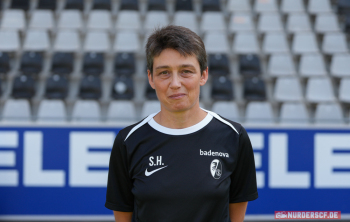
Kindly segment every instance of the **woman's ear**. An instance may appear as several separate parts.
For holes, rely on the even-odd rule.
[[[147,70],[148,75],[148,79],[150,86],[154,89],[155,89],[153,81],[153,76],[151,72],[149,71],[151,70]]]
[[[208,77],[208,67],[204,70],[203,70],[200,80],[200,84],[201,86],[205,85],[206,81],[207,83]]]

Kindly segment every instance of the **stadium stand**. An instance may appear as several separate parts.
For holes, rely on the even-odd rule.
[[[350,123],[350,63],[348,34],[350,29],[350,5],[348,0],[250,0],[174,0],[170,1],[158,0],[58,0],[8,0],[3,2],[0,21],[0,55],[1,93],[0,112],[4,121],[6,117],[21,118],[30,121],[44,121],[53,106],[63,107],[57,117],[63,121],[95,119],[99,121],[128,119],[139,120],[147,114],[159,108],[154,91],[148,84],[145,68],[145,58],[144,47],[147,38],[154,28],[170,24],[185,26],[199,34],[203,39],[207,49],[210,78],[207,86],[203,86],[200,101],[204,108],[215,111],[231,119],[252,123],[265,118],[266,123],[300,124],[325,123]],[[96,110],[86,117],[78,112],[81,102],[90,101],[86,107]],[[23,106],[26,114],[11,114],[11,110],[17,102]],[[59,102],[48,106],[50,100]],[[258,110],[264,110],[259,114],[253,114]]]

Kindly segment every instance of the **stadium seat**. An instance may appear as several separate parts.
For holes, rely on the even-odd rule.
[[[290,54],[272,54],[269,61],[268,66],[268,73],[272,76],[292,76],[296,75],[295,67],[294,64],[293,59]]]
[[[157,100],[157,98],[158,100],[157,95],[154,89],[152,88],[148,82],[146,82],[146,90],[145,97],[149,100]]]
[[[16,76],[13,82],[12,92],[12,96],[17,99],[17,98],[21,98],[30,99],[34,96],[35,92],[35,83],[34,79],[30,76],[22,75],[18,76]]]
[[[330,0],[309,0],[308,3],[308,9],[309,13],[315,14],[322,13],[327,13],[332,12],[332,10]]]
[[[259,53],[259,47],[257,39],[255,33],[251,32],[240,32],[235,35],[233,46],[233,50],[238,54],[258,53]]]
[[[49,77],[46,81],[46,84],[45,97],[49,99],[64,99],[67,97],[68,93],[68,81],[66,77],[61,75],[55,74],[54,75]]]
[[[39,52],[31,51],[27,52],[22,53],[21,64],[20,70],[21,70],[23,74],[27,75],[31,75],[36,76],[42,71],[43,67],[43,54]]]
[[[19,35],[16,31],[4,30],[0,30],[0,51],[15,52],[16,52],[19,50],[20,46],[20,42]]]
[[[315,122],[321,124],[338,124],[343,123],[343,120],[344,118],[342,110],[339,104],[333,103],[321,103],[317,105],[315,113]]]
[[[236,103],[233,102],[229,102],[219,101],[214,103],[212,108],[213,112],[214,112],[225,118],[235,121],[238,121],[239,119],[239,112]]]
[[[29,30],[28,32],[27,30],[27,35],[25,39],[23,49],[29,51],[29,50],[34,51],[45,51],[49,50],[50,46],[50,42],[49,37],[47,31],[43,30]]]
[[[19,9],[24,10],[26,11],[30,9],[30,1],[28,0],[11,0],[11,8],[14,9]]]
[[[193,7],[192,0],[176,0],[175,5],[175,11],[193,11]]]
[[[305,123],[305,124],[309,122],[309,119],[308,112],[304,104],[300,103],[283,103],[281,108],[280,117],[280,123],[285,124],[295,124],[299,125]]]
[[[260,60],[258,56],[253,54],[248,54],[246,55],[240,55],[239,58],[239,74],[243,75],[244,76],[253,76],[260,75],[261,73],[261,67]]]
[[[299,72],[301,76],[306,77],[321,76],[325,76],[327,73],[324,60],[322,55],[320,54],[306,54],[301,56],[299,68]]]
[[[246,123],[254,124],[258,124],[262,123],[266,124],[267,123],[272,123],[273,121],[273,113],[272,108],[270,103],[266,102],[249,102],[246,108]]]
[[[338,23],[338,19],[336,15],[332,13],[329,13],[325,14],[318,14],[316,18],[315,27],[315,31],[321,33],[332,32],[336,32],[340,31],[340,28]]]
[[[83,77],[80,84],[80,89],[79,94],[80,98],[85,99],[91,99],[98,100],[101,96],[102,93],[101,82],[100,78],[97,76],[92,75],[88,75]]]
[[[350,14],[349,14],[345,17],[344,21],[345,19],[344,24],[344,30],[348,35],[350,32]]]
[[[194,12],[186,11],[177,11],[179,12],[175,12],[174,19],[174,25],[182,26],[188,28],[193,31],[197,33],[198,33],[198,28],[199,26],[197,20],[196,15]]]
[[[11,67],[10,66],[10,58],[9,53],[5,52],[0,52],[0,74],[5,74],[9,72]]]
[[[315,35],[311,32],[303,32],[301,33],[296,33],[294,36],[293,42],[292,45],[292,49],[296,54],[313,53],[317,53],[319,52],[317,43]]]
[[[212,82],[211,86],[212,86],[211,96],[213,100],[226,100],[228,101],[233,99],[233,85],[230,79],[229,79],[225,76],[215,76],[212,78]]]
[[[303,0],[282,0],[281,9],[282,12],[285,13],[298,13],[306,11],[304,5]]]
[[[82,29],[83,25],[82,16],[81,12],[77,10],[63,10],[60,15],[58,22],[58,28],[61,29],[71,29],[78,30]]]
[[[108,108],[107,115],[107,121],[112,121],[131,120],[135,120],[136,118],[136,112],[134,104],[132,101],[125,101],[119,100],[121,101],[111,101]]]
[[[255,1],[254,10],[258,13],[272,12],[276,12],[278,11],[277,2],[276,0],[257,0]]]
[[[24,11],[20,10],[5,10],[2,17],[1,24],[1,29],[16,30],[23,31],[25,28],[26,21]]]
[[[80,48],[80,43],[78,34],[76,31],[72,31],[68,30],[67,31],[63,30],[57,33],[56,40],[54,45],[54,49],[55,51],[68,52],[75,52],[79,50]]]
[[[115,78],[112,89],[112,96],[114,99],[127,100],[131,100],[134,96],[134,88],[133,79],[130,77],[125,76],[121,76]]]
[[[303,98],[301,85],[298,79],[299,78],[291,77],[282,77],[278,78],[275,85],[274,96],[275,100],[280,102],[301,101],[302,101],[302,97]]]
[[[151,11],[166,11],[166,1],[164,0],[148,0],[148,10]]]
[[[343,0],[338,0],[337,3],[337,12],[341,15],[346,15],[350,13],[350,5],[349,1]]]
[[[138,0],[120,0],[120,10],[134,10],[138,11],[139,9]]]
[[[350,77],[350,54],[335,54],[332,58],[332,59],[330,67],[330,72],[332,76],[337,77]]]
[[[156,28],[159,27],[163,27],[169,24],[169,19],[167,13],[162,11],[151,11],[147,13],[146,16],[144,24],[144,29],[146,29],[146,31],[152,31]]]
[[[96,122],[100,121],[100,116],[101,110],[100,112],[100,107],[97,101],[89,100],[78,100],[74,105],[72,115],[72,119],[73,121],[82,122]]]
[[[110,10],[112,9],[112,5],[111,0],[93,0],[93,7],[91,7],[95,10]]]
[[[84,0],[66,0],[65,10],[66,9],[82,10],[84,10]]]
[[[132,11],[126,10],[128,11],[121,11],[119,12],[117,20],[116,25],[117,30],[131,30],[138,31],[141,27],[140,15],[139,14],[137,11]]]
[[[204,12],[202,16],[201,30],[204,32],[216,32],[214,31],[224,32],[226,29],[225,21],[224,16],[221,12]]]
[[[142,111],[141,117],[143,118],[148,116],[149,115],[160,111],[161,108],[160,103],[159,101],[145,101],[143,106]]]
[[[335,32],[337,33],[326,33],[324,36],[322,44],[322,49],[324,53],[328,54],[343,53],[348,52],[348,47],[346,38],[345,34],[340,32]]]
[[[268,32],[283,31],[283,26],[281,22],[281,19],[278,13],[267,13],[263,14],[260,14],[260,17],[258,23],[258,30],[261,32]]]
[[[225,54],[209,54],[208,57],[208,63],[209,71],[210,75],[214,75],[218,76],[225,75],[229,75],[230,73],[230,64],[228,56]]]
[[[202,12],[211,11],[221,11],[220,6],[220,0],[202,0]]]
[[[106,52],[110,50],[110,45],[109,38],[106,32],[100,31],[89,31],[86,36],[84,48],[86,52],[87,51],[104,52]]]
[[[227,3],[227,10],[230,12],[250,12],[251,8],[249,1],[243,0],[228,0]]]
[[[231,16],[231,17],[229,25],[229,30],[232,32],[253,31],[254,31],[254,23],[252,17],[249,13],[236,13]]]
[[[52,11],[48,10],[36,10],[35,12],[34,10],[32,17],[30,21],[29,28],[34,29],[52,30],[54,27],[54,17]]]
[[[89,75],[101,75],[104,71],[104,61],[105,63],[104,55],[103,53],[89,52],[85,54],[83,62],[83,70],[84,74]]]
[[[244,80],[244,98],[249,101],[257,100],[256,101],[266,100],[266,88],[265,84],[263,80],[257,77],[252,77],[254,78],[248,78]]]
[[[288,15],[287,24],[287,31],[292,33],[299,32],[307,32],[312,31],[310,20],[308,15],[303,13],[298,13],[294,14],[294,13]]]
[[[136,71],[136,62],[135,57],[133,53],[117,53],[114,60],[114,71],[116,75],[122,76],[126,75],[126,76],[134,74]]]
[[[41,122],[61,122],[66,121],[67,115],[65,105],[63,101],[61,100],[46,100],[46,99],[41,101],[38,110],[37,120]]]
[[[52,58],[52,72],[56,74],[68,74],[72,73],[74,65],[74,58],[73,53],[61,52],[55,52]]]
[[[114,50],[118,52],[139,52],[140,48],[140,44],[139,39],[137,33],[128,31],[121,31],[117,33],[114,44]]]
[[[87,23],[87,28],[89,29],[93,29],[104,30],[108,31],[112,28],[112,24],[111,15],[109,11],[103,10],[92,10],[89,15],[89,17]]]
[[[30,105],[28,100],[22,99],[7,99],[4,105],[3,113],[2,111],[3,120],[8,121],[21,121],[19,122],[29,121],[31,117],[31,110]]]
[[[289,49],[287,41],[284,33],[276,32],[272,32],[274,33],[266,33],[265,36],[263,44],[263,50],[264,52],[269,54],[272,53],[284,53],[289,52]]]
[[[310,102],[318,103],[321,102],[333,102],[335,99],[333,88],[331,81],[327,78],[309,78],[306,88],[306,99]]]
[[[39,0],[38,5],[38,9],[51,10],[55,10],[56,8],[56,4],[57,6],[56,0],[52,0],[48,1],[49,0]]]
[[[343,78],[342,80],[341,78],[339,89],[339,100],[346,103],[350,103],[350,78]]]
[[[209,54],[212,53],[228,53],[229,51],[229,46],[228,42],[227,35],[221,32],[207,32],[205,36],[204,41],[207,53]]]

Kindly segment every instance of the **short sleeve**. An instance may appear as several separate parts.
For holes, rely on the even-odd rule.
[[[114,142],[110,158],[108,177],[107,190],[105,207],[113,211],[132,212],[134,204],[134,199],[133,195],[131,191],[132,187],[132,181],[130,178],[128,168],[128,163],[126,149],[123,142],[122,137],[119,132]]]
[[[246,130],[242,127],[239,137],[239,147],[236,166],[231,176],[230,195],[230,203],[234,203],[250,201],[257,199],[258,197],[256,178],[256,173],[255,166],[254,155],[251,143]]]

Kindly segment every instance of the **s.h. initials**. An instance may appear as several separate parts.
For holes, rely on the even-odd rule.
[[[160,166],[165,164],[162,162],[162,156],[156,156],[156,158],[155,158],[152,156],[150,156],[149,159],[150,163],[148,164],[151,166]]]

